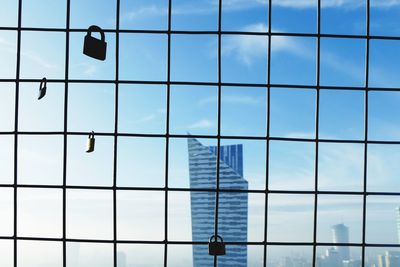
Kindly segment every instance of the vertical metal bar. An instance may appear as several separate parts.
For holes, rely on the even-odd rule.
[[[13,182],[14,190],[14,230],[13,234],[14,242],[14,267],[17,267],[18,262],[17,261],[18,256],[17,249],[17,203],[18,181],[18,125],[19,97],[20,75],[21,48],[21,34],[22,12],[22,0],[19,0],[18,5],[18,20],[17,43],[17,51],[16,74],[15,100],[14,135],[14,184]]]
[[[364,170],[363,168],[364,173],[363,182],[364,182],[363,191],[363,216],[362,237],[362,266],[365,266],[365,256],[366,234],[366,213],[367,189],[367,170],[368,148],[368,116],[369,94],[369,59],[370,37],[370,0],[366,0],[366,43],[365,66],[365,84],[364,121],[365,125],[364,132]]]
[[[268,48],[267,54],[268,58],[267,59],[267,112],[266,145],[266,171],[265,198],[265,202],[264,225],[264,259],[263,266],[266,267],[268,263],[268,256],[267,252],[268,246],[267,247],[268,235],[268,217],[269,193],[268,195],[269,189],[269,160],[270,152],[269,154],[270,142],[270,106],[271,100],[270,102],[271,91],[270,84],[271,78],[270,80],[271,73],[270,68],[271,70],[271,46],[272,46],[271,42],[272,38],[271,39],[272,23],[272,0],[268,0],[268,45],[267,50]]]
[[[221,135],[221,90],[222,92],[221,83],[221,43],[222,35],[221,37],[222,17],[222,0],[219,0],[218,11],[218,70],[217,68],[218,76],[217,80],[218,84],[218,116],[217,121],[218,119],[217,134],[217,148],[216,171],[216,187],[215,210],[214,233],[216,237],[218,234],[218,226],[219,204],[219,200],[220,178],[220,157]],[[217,256],[214,256],[214,267],[217,267]]]
[[[67,0],[66,21],[66,40],[65,63],[65,74],[64,109],[64,118],[63,141],[63,216],[63,221],[62,225],[63,229],[62,231],[63,245],[63,267],[67,267],[67,260],[66,227],[66,187],[67,181],[66,183],[67,175],[67,135],[68,127],[67,123],[68,113],[68,98],[69,82],[68,84],[69,76],[69,57],[70,29],[70,0]]]
[[[116,24],[115,43],[116,47],[115,54],[115,94],[114,129],[114,142],[113,179],[113,259],[114,267],[118,266],[118,256],[117,229],[117,169],[118,147],[118,128],[119,94],[119,48],[120,10],[120,0],[116,0]]]
[[[172,0],[168,0],[168,30],[167,39],[168,37],[167,46],[167,82],[166,105],[166,131],[165,162],[165,183],[164,187],[165,193],[164,219],[164,267],[167,267],[168,261],[168,202],[169,170],[169,145],[170,123],[169,125],[170,119],[170,91],[171,69],[171,27],[172,5]]]
[[[318,220],[317,222],[318,216],[318,172],[319,160],[318,162],[319,154],[319,115],[320,93],[320,59],[321,21],[321,0],[318,0],[317,7],[317,35],[316,68],[316,103],[315,126],[315,160],[315,184],[314,191],[315,189],[314,198],[314,215],[313,213],[314,218],[313,225],[314,225],[313,232],[313,266],[316,267],[317,251],[317,232]]]

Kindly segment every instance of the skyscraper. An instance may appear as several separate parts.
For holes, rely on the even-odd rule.
[[[396,209],[396,215],[397,225],[397,229],[398,241],[400,244],[400,207],[399,205]]]
[[[247,193],[220,192],[219,197],[218,220],[218,232],[224,239],[224,241],[247,242],[247,234],[248,198]],[[217,148],[204,146],[196,138],[188,138],[189,167],[190,181],[190,187],[198,189],[216,189],[217,164]],[[204,241],[214,234],[214,224],[215,204],[216,196],[214,192],[191,192],[192,237],[194,241]],[[243,178],[243,172],[242,145],[220,146],[220,177],[219,184],[221,189],[238,189],[247,190],[248,186],[248,182]],[[227,246],[226,255],[218,257],[218,266],[223,267],[243,267],[247,266],[247,246]],[[208,248],[205,246],[193,246],[193,267],[212,266],[214,258],[208,254]]]
[[[349,228],[342,223],[340,224],[336,224],[331,227],[333,236],[333,243],[349,243]],[[336,246],[333,248],[338,251],[341,261],[346,260],[350,260],[350,248],[347,246]]]

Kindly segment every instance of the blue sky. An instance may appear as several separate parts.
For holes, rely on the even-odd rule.
[[[221,82],[263,84],[267,82],[267,58],[271,57],[271,84],[288,84],[288,88],[272,88],[268,108],[266,87],[222,86],[221,91],[221,135],[265,137],[269,110],[270,135],[276,137],[315,138],[316,91],[312,89],[289,88],[296,84],[314,86],[316,82],[316,38],[273,36],[271,42],[271,55],[267,54],[268,40],[266,36],[242,35],[223,35],[221,46]],[[218,86],[172,85],[170,89],[170,133],[216,135],[218,130]],[[165,134],[167,90],[166,85],[121,84],[119,88],[118,131],[122,133]],[[131,138],[123,137],[118,139],[117,185],[124,186],[165,187],[165,138]],[[113,132],[115,123],[115,84],[69,83],[68,132]],[[119,37],[120,43],[119,76],[121,80],[148,81],[167,81],[167,34],[123,33]],[[335,140],[364,140],[365,92],[348,90],[320,90],[319,138]],[[171,38],[171,81],[218,82],[218,37],[214,34],[190,35],[175,34]],[[270,141],[269,188],[273,190],[315,190],[315,145],[311,142],[294,142]],[[321,38],[320,84],[326,86],[365,87],[365,40],[354,38]],[[363,192],[364,145],[354,143],[321,143],[319,147],[319,190]],[[62,184],[62,136],[19,136],[18,181],[23,184]],[[21,35],[21,64],[20,77],[24,79],[65,79],[65,33],[24,31]],[[312,241],[314,195],[272,195],[269,200],[268,241]],[[68,136],[67,185],[111,186],[113,171],[113,137],[96,137],[96,152],[84,154],[86,136]],[[112,239],[112,192],[75,190],[68,193],[70,218],[67,235],[71,237]],[[152,192],[124,192],[116,196],[121,202],[121,238],[163,240],[164,193]],[[20,83],[19,131],[63,131],[64,84],[48,82],[47,97],[37,102],[38,83]],[[36,226],[18,225],[18,235],[61,237],[61,208],[62,190],[21,189],[19,213]],[[362,198],[356,195],[345,197],[319,196],[317,241],[331,242],[330,225],[341,222],[350,226],[350,242],[361,242],[362,220]],[[377,91],[369,92],[368,140],[400,141],[400,92]],[[321,34],[366,35],[365,0],[321,0]],[[396,193],[400,190],[399,169],[400,149],[398,145],[376,144],[368,146],[367,190]],[[82,50],[85,33],[73,32],[70,36],[69,79],[115,79],[115,33],[107,33],[108,52],[106,61],[100,62],[84,56]],[[222,0],[222,31],[268,32],[268,0]],[[271,30],[277,32],[317,33],[316,16],[317,0],[273,0]],[[369,83],[371,87],[400,88],[399,68],[400,50],[396,40],[370,40]],[[172,30],[216,31],[218,27],[218,0],[172,0]],[[167,30],[168,0],[121,1],[120,29]],[[395,209],[400,203],[398,197],[367,197],[367,243],[397,243]],[[71,0],[71,28],[85,29],[94,24],[106,29],[115,29],[116,1]],[[22,27],[65,28],[66,0],[22,0]],[[222,140],[221,144],[244,143],[244,175],[251,189],[265,190],[265,167],[266,143],[261,140],[236,140]],[[371,35],[399,36],[400,0],[371,0]],[[191,240],[189,193],[174,192],[169,194],[169,239],[174,240]],[[170,139],[169,187],[189,187],[186,139]],[[15,79],[17,35],[15,31],[0,30],[0,79]],[[7,82],[0,82],[0,132],[14,131],[15,84]],[[249,241],[263,241],[265,200],[263,194],[249,194]],[[0,183],[13,183],[13,136],[0,135]],[[0,189],[0,208],[0,235],[12,235],[12,190]],[[17,0],[3,0],[0,12],[0,26],[17,27]],[[113,249],[103,245],[81,244],[81,260],[76,266],[90,265],[90,255]],[[179,256],[188,248],[171,246],[170,266],[190,266],[191,256],[180,263]],[[56,250],[48,263],[35,258],[35,266],[58,266],[56,248],[43,243],[33,252]],[[262,261],[262,248],[252,247],[249,251],[249,265],[258,267]],[[311,250],[271,248],[275,255],[299,254],[309,258]],[[21,242],[21,262],[32,257],[31,242]],[[128,255],[134,251],[148,255],[149,248],[121,247]],[[7,241],[0,241],[0,255],[11,246]],[[204,145],[216,145],[215,139],[200,139]],[[144,202],[148,208],[125,211]],[[0,256],[2,266],[10,266],[5,256]],[[141,236],[135,236],[131,225],[140,230]],[[156,247],[158,257],[162,260],[162,249]],[[99,266],[109,266],[105,258]],[[361,253],[355,249],[354,258]]]

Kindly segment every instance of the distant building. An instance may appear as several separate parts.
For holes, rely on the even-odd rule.
[[[248,195],[245,193],[226,193],[220,192],[219,197],[218,222],[219,222],[218,233],[223,237],[225,241],[247,242]],[[217,148],[204,146],[196,138],[188,138],[190,187],[200,189],[209,189],[216,188],[216,176]],[[191,191],[191,207],[192,229],[192,237],[194,241],[207,240],[214,234],[214,225],[215,203],[216,197],[214,192],[201,192]],[[220,147],[220,180],[219,184],[221,189],[237,189],[248,190],[248,183],[243,177],[243,172],[242,145],[229,145]],[[218,267],[247,267],[247,246],[231,246],[227,248],[226,255],[218,257]],[[213,256],[208,255],[208,250],[207,246],[193,246],[193,267],[213,266]]]
[[[400,252],[398,251],[386,251],[384,255],[378,255],[378,267],[399,267],[400,265]]]
[[[337,224],[332,226],[333,243],[349,243],[349,228],[342,223],[341,224]],[[338,255],[341,260],[341,262],[350,260],[350,248],[347,246],[337,246],[333,247],[338,251]]]
[[[396,215],[397,225],[397,229],[398,241],[400,244],[400,207],[399,205],[396,209]]]
[[[339,253],[336,249],[332,247],[333,248],[328,248],[325,252],[325,254],[321,256],[317,259],[317,267],[342,267],[342,263]]]

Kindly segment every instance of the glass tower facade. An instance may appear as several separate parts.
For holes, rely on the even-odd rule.
[[[222,236],[224,241],[241,242],[247,242],[248,212],[248,198],[247,194],[239,193],[232,193],[226,194],[219,192],[218,234]],[[190,188],[209,188],[211,189],[216,187],[216,171],[217,147],[206,147],[194,138],[188,138],[190,184]],[[214,234],[215,224],[215,202],[216,196],[214,192],[203,192],[191,191],[191,200],[192,236],[194,241],[203,241],[208,239]],[[243,159],[242,161],[243,150],[242,145],[229,145],[220,147],[220,176],[219,183],[220,189],[233,189],[248,190],[248,183],[243,177]],[[247,266],[247,250],[246,246],[227,247],[227,252],[225,256],[218,257],[218,266],[224,267],[233,266]],[[212,266],[214,258],[208,254],[207,246],[193,246],[193,267],[208,266]]]

